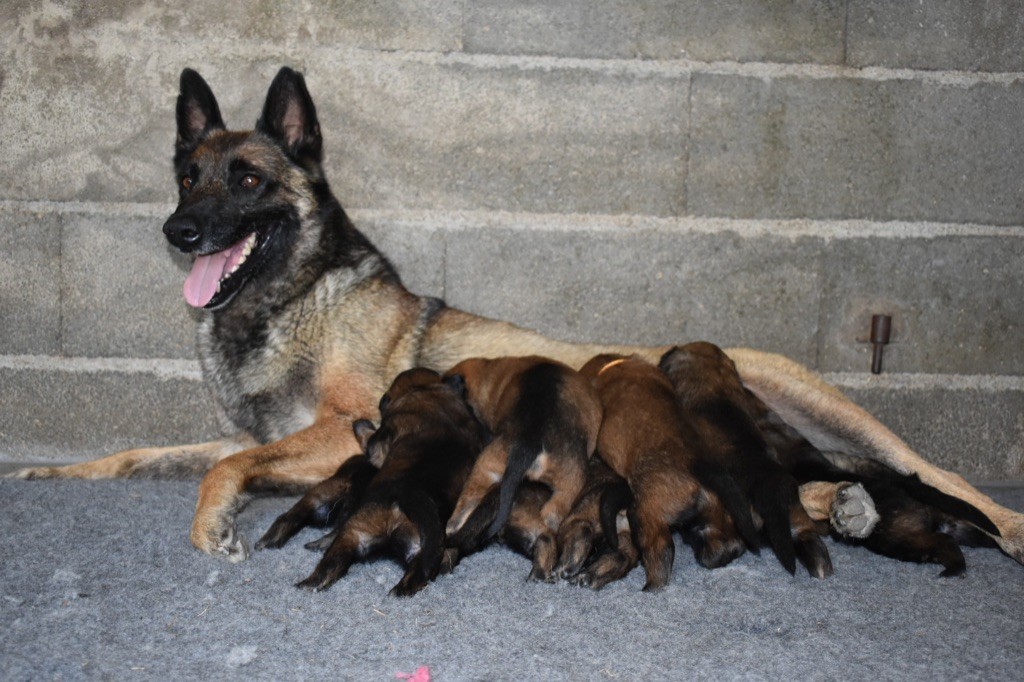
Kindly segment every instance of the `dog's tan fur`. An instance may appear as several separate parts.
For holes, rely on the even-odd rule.
[[[235,517],[249,492],[267,486],[301,489],[327,477],[360,449],[351,431],[354,419],[378,417],[376,399],[400,371],[419,365],[444,371],[465,358],[542,355],[578,368],[598,353],[638,354],[655,364],[668,347],[646,348],[564,343],[506,323],[444,307],[406,291],[384,260],[349,224],[338,206],[340,230],[361,254],[351,265],[320,274],[304,265],[321,243],[324,227],[319,210],[326,199],[315,192],[324,183],[319,157],[319,127],[311,104],[289,95],[297,91],[309,98],[300,75],[283,70],[269,92],[260,129],[253,133],[225,133],[218,110],[193,94],[195,79],[183,83],[179,107],[179,156],[185,161],[202,146],[200,165],[212,174],[234,154],[281,181],[280,200],[293,207],[303,232],[312,235],[296,243],[293,281],[303,283],[302,293],[278,307],[260,355],[248,357],[243,369],[229,373],[222,361],[229,351],[217,337],[218,327],[230,323],[240,330],[253,323],[255,308],[242,297],[216,313],[203,315],[198,346],[205,377],[238,432],[229,438],[194,445],[138,449],[71,466],[24,469],[13,475],[22,478],[92,478],[175,475],[205,470],[190,538],[196,547],[209,554],[240,561],[248,555],[235,530]],[[973,504],[993,521],[1002,535],[994,539],[1011,557],[1024,564],[1024,515],[999,506],[960,477],[926,462],[888,429],[804,367],[781,356],[748,349],[727,349],[746,387],[820,449],[873,459],[905,474],[916,473],[924,483]],[[244,397],[258,393],[276,400],[273,411],[252,422],[242,412]],[[296,389],[290,385],[290,372],[297,367],[308,371]],[[200,185],[205,191],[216,192],[216,184]],[[285,97],[273,89],[283,82]],[[304,156],[293,155],[296,149],[308,150]]]

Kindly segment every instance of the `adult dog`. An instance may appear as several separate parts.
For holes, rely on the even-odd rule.
[[[189,304],[206,310],[197,335],[202,370],[228,420],[239,429],[235,436],[201,444],[133,450],[66,467],[25,469],[13,475],[22,478],[157,477],[204,471],[190,539],[201,551],[238,562],[248,554],[235,529],[235,517],[250,493],[265,489],[303,489],[331,475],[345,459],[359,452],[351,422],[378,416],[377,398],[399,372],[418,365],[444,370],[469,357],[544,355],[578,368],[597,353],[637,353],[655,363],[668,348],[589,346],[556,341],[512,325],[449,308],[440,300],[416,296],[405,289],[392,266],[352,224],[330,190],[322,169],[322,137],[313,102],[299,73],[284,67],[271,84],[262,113],[253,132],[227,131],[210,86],[192,69],[182,72],[176,113],[177,135],[174,159],[180,194],[179,206],[162,228],[171,244],[196,257],[183,291]],[[782,357],[746,349],[727,350],[747,387],[818,448],[872,459],[973,504],[997,525],[999,546],[1019,562],[1024,562],[1024,516],[999,506],[957,476],[929,464],[873,418],[805,368]],[[816,488],[828,500],[835,486]]]

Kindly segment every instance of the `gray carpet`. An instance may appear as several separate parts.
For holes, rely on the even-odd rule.
[[[684,547],[678,553],[672,585],[660,594],[641,594],[642,571],[597,593],[567,585],[526,584],[527,561],[501,548],[490,548],[409,601],[386,596],[402,571],[388,560],[360,566],[327,593],[310,595],[291,586],[310,572],[317,557],[300,546],[315,535],[309,530],[284,550],[259,552],[245,564],[231,565],[202,556],[188,545],[187,530],[196,497],[194,482],[23,482],[0,480],[3,526],[0,679],[310,679],[317,678],[386,680],[428,664],[435,680],[602,679],[1020,679],[1024,665],[1024,569],[995,550],[967,550],[968,578],[938,580],[939,567],[899,563],[830,542],[837,575],[825,582],[787,575],[770,556],[746,556],[724,570],[708,571],[696,566]],[[240,529],[253,541],[291,500],[258,499],[241,516]],[[987,491],[1007,506],[1024,510],[1024,488],[1000,488]]]

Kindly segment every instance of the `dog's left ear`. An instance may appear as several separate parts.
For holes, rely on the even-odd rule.
[[[256,125],[256,129],[281,143],[289,157],[297,163],[310,170],[318,168],[322,158],[322,137],[314,105],[301,74],[287,67],[282,67],[270,86],[261,116]]]

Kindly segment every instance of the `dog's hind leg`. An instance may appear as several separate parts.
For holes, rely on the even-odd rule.
[[[992,536],[1002,550],[1020,563],[1024,563],[1024,515],[1001,506],[969,484],[960,476],[935,466],[916,453],[892,432],[866,412],[804,367],[781,356],[745,349],[728,349],[727,353],[735,362],[744,384],[787,423],[796,429],[816,447],[823,451],[840,452],[877,461],[903,474],[917,474],[922,482],[974,506],[989,518],[1000,532]]]
[[[352,432],[350,419],[336,414],[316,421],[313,425],[275,442],[240,452],[217,462],[209,471],[200,484],[198,501],[190,535],[193,545],[205,553],[235,562],[245,560],[249,554],[244,541],[235,530],[235,517],[248,500],[248,492],[260,490],[294,490],[301,486],[307,488],[330,476],[347,459],[359,453],[359,446]]]
[[[198,476],[211,468],[217,461],[258,444],[245,433],[232,437],[201,443],[175,446],[142,448],[124,451],[95,460],[56,467],[35,467],[21,469],[10,473],[5,477],[29,480],[66,478],[89,479],[126,478],[182,479]]]

